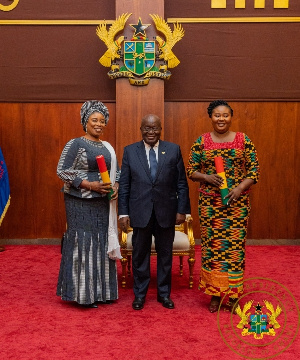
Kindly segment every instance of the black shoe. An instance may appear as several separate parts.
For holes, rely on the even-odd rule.
[[[170,297],[162,297],[158,296],[157,299],[158,302],[162,303],[162,305],[166,308],[170,309],[174,309],[175,305],[174,307],[174,302],[172,301]]]
[[[95,303],[91,304],[80,304],[81,306],[89,308],[98,308],[97,304]]]
[[[135,297],[135,298],[132,304],[132,308],[135,310],[139,310],[143,309],[145,300],[144,298]]]
[[[114,300],[107,300],[105,301],[96,301],[97,304],[103,304],[101,305],[105,304],[103,305],[108,304],[113,304],[114,302]]]
[[[107,300],[106,299],[105,304],[113,304],[114,302],[114,300]]]

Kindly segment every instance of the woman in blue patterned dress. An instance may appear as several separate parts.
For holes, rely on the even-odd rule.
[[[243,292],[243,280],[245,264],[245,242],[250,211],[249,192],[251,186],[257,182],[259,175],[259,167],[256,150],[253,143],[246,134],[239,132],[232,132],[230,129],[233,111],[225,100],[217,100],[210,103],[208,113],[212,121],[213,131],[201,135],[195,142],[191,148],[187,170],[188,177],[194,181],[200,182],[199,197],[199,214],[201,230],[201,244],[202,262],[199,288],[212,297],[209,307],[210,313],[218,310],[221,298],[229,294],[229,305],[233,308],[236,300]],[[229,192],[226,197],[228,200],[226,206],[221,202],[220,188],[223,182],[223,178],[217,174],[214,159],[219,156],[223,157],[224,169]]]
[[[109,119],[108,109],[101,101],[86,101],[81,108],[81,123],[86,134],[81,137],[70,140],[65,146],[60,157],[57,169],[57,174],[64,182],[64,195],[67,223],[67,229],[64,236],[62,255],[57,288],[57,295],[67,301],[74,301],[81,305],[97,308],[97,302],[111,302],[118,298],[116,259],[121,257],[117,231],[116,201],[118,190],[118,182],[120,174],[114,150],[110,144],[100,139]],[[96,159],[97,155],[103,155],[110,177],[111,183],[102,183]],[[112,186],[113,192],[111,200],[107,197]]]

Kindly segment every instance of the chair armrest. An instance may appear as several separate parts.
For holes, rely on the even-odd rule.
[[[127,233],[122,231],[121,234],[121,244],[120,242],[121,248],[126,248],[127,246]]]
[[[130,227],[129,226],[126,232],[122,231],[121,232],[121,241],[120,246],[121,244],[121,248],[126,249],[127,247],[127,237],[128,233],[132,231],[133,229]]]
[[[190,214],[186,214],[186,220],[184,221],[189,222],[193,222],[193,219],[191,215]]]
[[[191,246],[195,246],[195,242],[193,232],[193,219],[189,213],[186,217],[187,229],[187,233],[189,241]]]

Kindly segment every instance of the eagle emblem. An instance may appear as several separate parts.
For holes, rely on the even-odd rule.
[[[175,23],[173,33],[166,21],[157,15],[150,15],[153,20],[158,31],[165,35],[165,41],[160,36],[156,36],[156,39],[159,45],[159,52],[160,50],[159,58],[167,62],[168,68],[173,68],[177,66],[180,62],[172,50],[173,46],[180,40],[184,37],[184,30],[180,24],[176,24]]]
[[[127,13],[121,15],[113,22],[108,30],[105,21],[97,27],[96,33],[100,40],[104,42],[107,47],[106,52],[100,57],[99,61],[101,65],[111,68],[107,75],[112,79],[127,77],[131,85],[147,85],[152,77],[163,79],[169,79],[172,73],[167,69],[176,67],[180,62],[172,50],[175,44],[184,37],[184,30],[180,24],[175,24],[173,31],[165,20],[156,14],[149,15],[152,19],[157,30],[163,37],[156,35],[153,40],[149,41],[145,30],[152,24],[143,24],[142,20],[139,16],[138,23],[129,25],[134,29],[134,33],[131,38],[127,39],[122,35],[115,39],[118,33],[122,31],[126,25],[127,20],[133,14]]]
[[[112,62],[117,58],[120,58],[120,54],[119,52],[121,49],[121,45],[124,39],[124,36],[120,36],[117,40],[114,40],[116,35],[122,30],[124,29],[126,22],[131,15],[132,14],[125,13],[118,17],[113,23],[107,32],[106,25],[105,21],[97,27],[96,32],[97,36],[104,42],[107,47],[107,51],[104,54],[99,60],[100,64],[106,67],[111,67]]]

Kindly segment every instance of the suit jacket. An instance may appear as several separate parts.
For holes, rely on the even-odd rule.
[[[170,227],[175,226],[176,212],[186,214],[190,213],[190,207],[189,192],[184,165],[181,153],[180,147],[176,144],[160,140],[158,150],[158,165],[156,177],[154,181],[152,181],[145,148],[144,142],[141,141],[125,147],[123,157],[119,184],[118,209],[119,215],[129,215],[130,219],[130,225],[133,227],[146,227],[149,221],[154,207],[157,220],[161,227]]]

